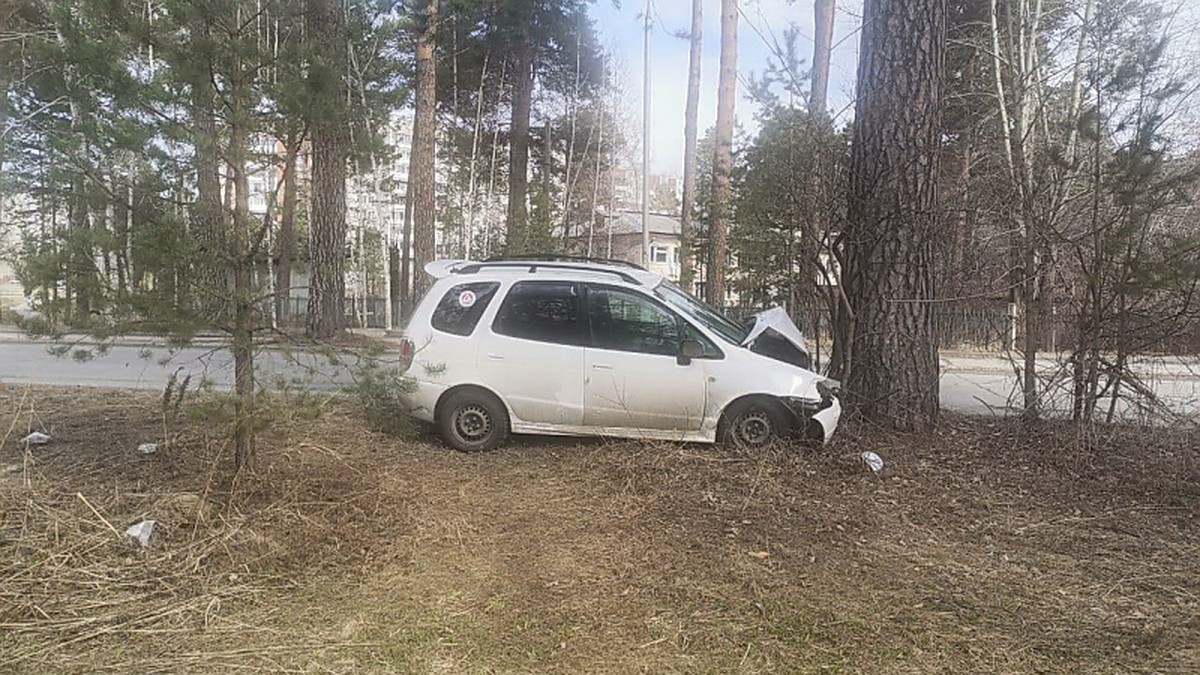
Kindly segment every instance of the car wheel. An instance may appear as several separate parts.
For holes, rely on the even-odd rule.
[[[493,450],[505,440],[509,431],[509,419],[504,405],[494,396],[485,392],[473,390],[454,392],[439,408],[437,419],[437,427],[440,435],[447,443],[459,451],[474,452]]]
[[[722,440],[729,445],[742,448],[753,449],[763,448],[783,438],[787,431],[787,421],[777,407],[761,401],[748,401],[736,404],[727,410],[723,420]]]

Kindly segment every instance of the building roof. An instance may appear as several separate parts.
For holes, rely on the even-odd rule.
[[[616,235],[633,234],[640,234],[642,230],[640,211],[618,211],[613,214],[611,221],[612,233]],[[682,230],[679,219],[671,215],[656,213],[650,213],[647,219],[647,224],[651,234],[665,234],[678,236]],[[601,231],[607,233],[608,224],[606,216],[601,223]]]

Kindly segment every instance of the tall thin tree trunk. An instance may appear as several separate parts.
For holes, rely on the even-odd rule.
[[[696,185],[698,121],[698,109],[701,78],[703,12],[703,0],[693,0],[689,56],[689,70],[685,108],[683,178],[680,228],[680,284],[688,293],[693,290],[695,270],[692,258],[695,238],[693,219]]]
[[[399,294],[402,306],[401,312],[405,312],[413,306],[412,297],[412,260],[413,238],[413,206],[414,202],[413,179],[413,173],[414,167],[412,159],[410,142],[409,171],[406,180],[404,202],[404,216],[402,230],[400,257]]]
[[[643,73],[643,106],[641,143],[642,147],[641,182],[641,264],[648,268],[650,264],[649,204],[650,198],[649,192],[651,113],[652,98],[651,91],[652,80],[651,65],[651,39],[653,27],[651,0],[646,0],[644,12]]]
[[[531,221],[530,240],[534,247],[534,251],[547,250],[546,243],[550,240],[551,218],[551,183],[553,148],[553,132],[550,118],[544,122],[543,149],[543,159],[540,166],[541,192],[542,197],[540,206],[542,210],[541,217],[534,221]],[[532,228],[533,222],[537,224],[536,232]]]
[[[220,180],[220,156],[214,107],[215,93],[210,77],[200,76],[192,83],[193,109],[193,144],[195,155],[197,196],[195,205],[189,211],[191,230],[200,250],[197,256],[193,273],[193,301],[204,322],[211,326],[223,324],[228,283],[227,250]],[[203,26],[196,30],[202,43],[194,46],[203,54],[207,48],[203,43],[208,41],[208,28]],[[139,268],[135,274],[136,284],[141,285],[143,270]]]
[[[568,108],[570,127],[565,168],[564,189],[562,203],[562,223],[564,240],[569,242],[571,231],[571,200],[574,184],[571,179],[574,162],[578,117],[578,104],[580,93],[581,65],[580,51],[582,31],[576,31],[576,47],[574,77],[574,84]]]
[[[731,217],[731,200],[732,143],[736,98],[738,8],[738,0],[722,0],[721,21],[721,48],[718,90],[718,104],[715,134],[715,151],[713,169],[713,210],[710,226],[710,258],[707,270],[707,300],[718,307],[726,303],[725,283],[727,248],[727,234]]]
[[[816,0],[814,7],[815,28],[814,37],[814,50],[812,74],[812,82],[809,101],[809,113],[815,117],[826,115],[829,73],[836,3],[835,0]]]
[[[497,168],[497,158],[500,142],[500,125],[498,116],[493,112],[493,129],[489,165],[489,175],[487,191],[487,212],[485,213],[483,255],[485,259],[491,255],[495,234],[492,228],[492,216],[496,206],[496,193],[495,188]],[[496,102],[493,110],[499,110],[502,99],[508,62],[507,58],[502,61],[500,75],[497,81],[496,92]]]
[[[233,264],[234,287],[233,297],[232,352],[234,360],[235,418],[234,422],[235,468],[239,470],[252,465],[255,447],[253,418],[255,414],[255,384],[253,343],[254,295],[252,277],[255,258],[251,243],[247,157],[249,137],[247,126],[250,113],[246,84],[242,79],[248,74],[240,68],[233,85],[228,109],[230,182],[234,190],[233,231],[228,239],[230,247],[228,258]]]
[[[905,430],[925,430],[936,422],[938,411],[938,367],[933,305],[933,245],[938,232],[938,162],[940,146],[946,8],[945,0],[912,0],[905,3],[865,0],[858,78],[858,91],[850,169],[849,211],[846,230],[847,264],[845,279],[857,326],[851,339],[854,358],[847,383],[851,406],[874,422]]]
[[[4,167],[7,154],[7,145],[6,141],[9,115],[9,97],[10,75],[9,60],[10,56],[6,47],[0,44],[0,167]],[[0,181],[0,227],[7,223],[5,215],[5,206],[8,195],[4,181]],[[4,9],[0,9],[0,25],[6,25],[17,8],[9,6]]]
[[[430,277],[424,273],[424,266],[435,258],[435,222],[436,216],[435,183],[436,78],[435,50],[439,0],[427,0],[416,46],[416,101],[410,170],[410,186],[413,196],[413,224],[415,271],[414,280],[414,299],[422,295],[429,285]]]
[[[604,134],[607,118],[606,112],[601,105],[599,109],[599,119],[593,122],[598,125],[598,142],[595,152],[596,158],[593,179],[593,187],[588,219],[588,227],[586,251],[586,257],[593,257],[596,216],[598,212],[600,187],[603,164],[604,143],[605,139]],[[607,61],[602,67],[607,78]]]
[[[468,205],[466,221],[466,234],[463,253],[463,258],[470,259],[474,248],[475,222],[478,210],[478,199],[477,190],[479,142],[482,129],[482,116],[485,88],[487,79],[490,56],[490,52],[484,56],[477,94],[475,116],[473,128],[468,180]]]
[[[309,232],[310,276],[308,303],[307,331],[310,338],[327,339],[343,332],[344,324],[346,235],[346,175],[347,141],[345,121],[337,114],[344,105],[344,46],[341,42],[341,3],[336,0],[308,0],[308,38],[321,55],[311,67],[309,77],[320,80],[320,94],[313,103],[316,118],[311,125],[312,161],[312,203]]]
[[[302,138],[298,131],[290,131],[285,138],[284,182],[282,200],[280,229],[277,240],[277,253],[278,261],[276,269],[275,292],[275,303],[276,319],[279,324],[285,324],[292,313],[290,303],[293,267],[296,253],[295,211],[298,192],[297,188],[296,169]]]
[[[527,13],[521,13],[517,15],[516,42],[513,46],[513,87],[510,132],[509,192],[508,197],[506,231],[506,251],[510,253],[526,253],[530,243],[527,204],[530,119],[533,83],[533,63],[530,18]]]

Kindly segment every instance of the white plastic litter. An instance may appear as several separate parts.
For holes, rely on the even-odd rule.
[[[876,453],[869,451],[863,451],[861,455],[862,460],[866,466],[874,472],[877,473],[883,469],[884,465],[883,459]]]
[[[156,521],[147,519],[139,522],[127,528],[126,535],[138,542],[143,547],[148,546],[149,544]]]
[[[137,452],[141,454],[152,454],[156,452],[158,448],[157,443],[141,443],[137,448]]]
[[[27,445],[45,445],[52,439],[49,435],[39,432],[33,432],[23,438],[21,442]]]

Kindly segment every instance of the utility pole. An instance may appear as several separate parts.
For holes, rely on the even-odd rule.
[[[650,42],[652,30],[651,9],[651,0],[646,0],[644,12],[644,65],[643,118],[642,141],[643,146],[642,175],[642,265],[648,267],[650,262],[650,239],[648,226],[649,206],[649,168],[650,150],[649,146],[650,132],[650,91]]]

